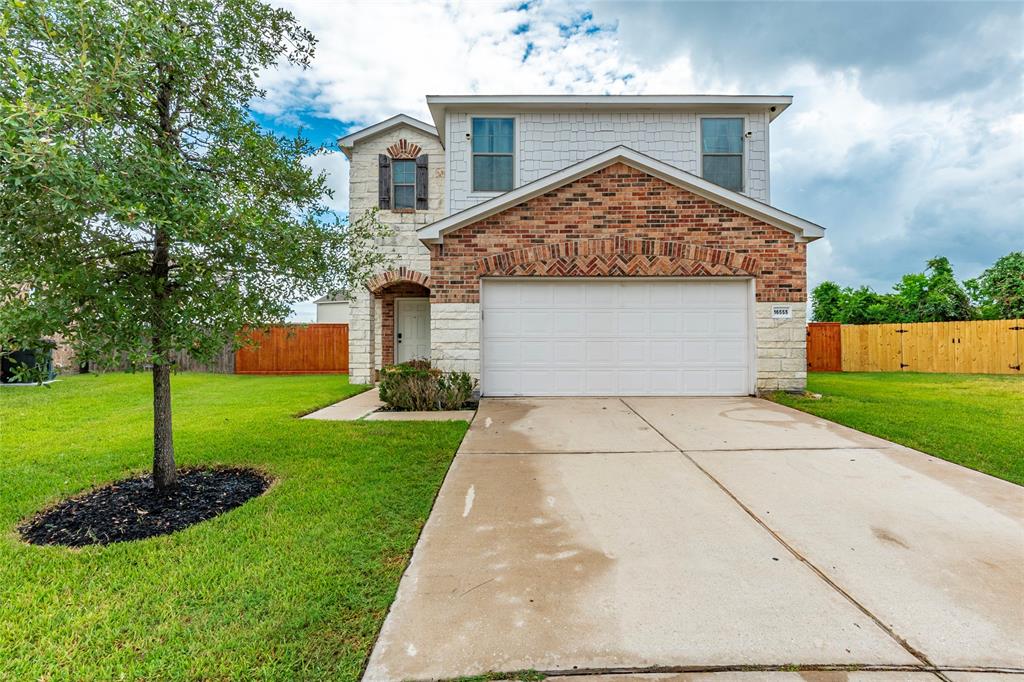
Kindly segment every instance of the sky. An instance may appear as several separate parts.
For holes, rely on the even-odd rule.
[[[949,256],[959,278],[974,277],[1001,255],[1024,248],[1024,3],[840,2],[578,2],[563,0],[435,2],[277,0],[318,37],[317,54],[310,69],[278,68],[261,75],[266,96],[250,104],[254,115],[263,126],[291,135],[300,130],[314,142],[333,145],[338,137],[401,112],[429,122],[426,94],[793,94],[794,104],[771,124],[771,204],[826,227],[827,236],[808,247],[808,276],[811,287],[825,279],[886,292],[903,273],[923,271],[927,258]],[[309,160],[310,166],[329,173],[335,210],[346,210],[348,163],[336,150]],[[296,319],[313,319],[312,304],[298,305]]]

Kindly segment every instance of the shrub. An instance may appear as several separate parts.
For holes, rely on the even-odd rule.
[[[472,396],[476,383],[467,372],[450,372],[442,374],[437,378],[439,407],[443,410],[453,410],[460,409]]]
[[[380,400],[393,409],[413,411],[426,411],[460,409],[472,396],[476,383],[466,372],[455,372],[445,373],[430,367],[430,362],[423,360],[416,360],[409,362],[382,368],[379,390]]]

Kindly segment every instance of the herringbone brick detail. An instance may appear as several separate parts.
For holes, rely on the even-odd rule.
[[[755,258],[720,249],[697,246],[683,242],[621,237],[603,239],[570,240],[506,252],[485,257],[476,262],[476,275],[585,276],[681,276],[758,275],[758,266]]]

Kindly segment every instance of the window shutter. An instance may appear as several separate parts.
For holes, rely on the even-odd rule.
[[[386,155],[379,155],[378,196],[378,204],[380,209],[391,209],[391,159]]]
[[[424,154],[416,158],[415,192],[416,196],[416,210],[424,210],[428,209],[428,155]]]

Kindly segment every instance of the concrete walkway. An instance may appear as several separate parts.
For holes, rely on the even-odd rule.
[[[567,673],[640,673],[652,680],[985,680],[1024,670],[1024,489],[772,403],[754,399],[485,399],[449,472],[371,657],[365,680],[437,679],[525,669]],[[834,665],[867,668],[856,674],[826,670]]]

